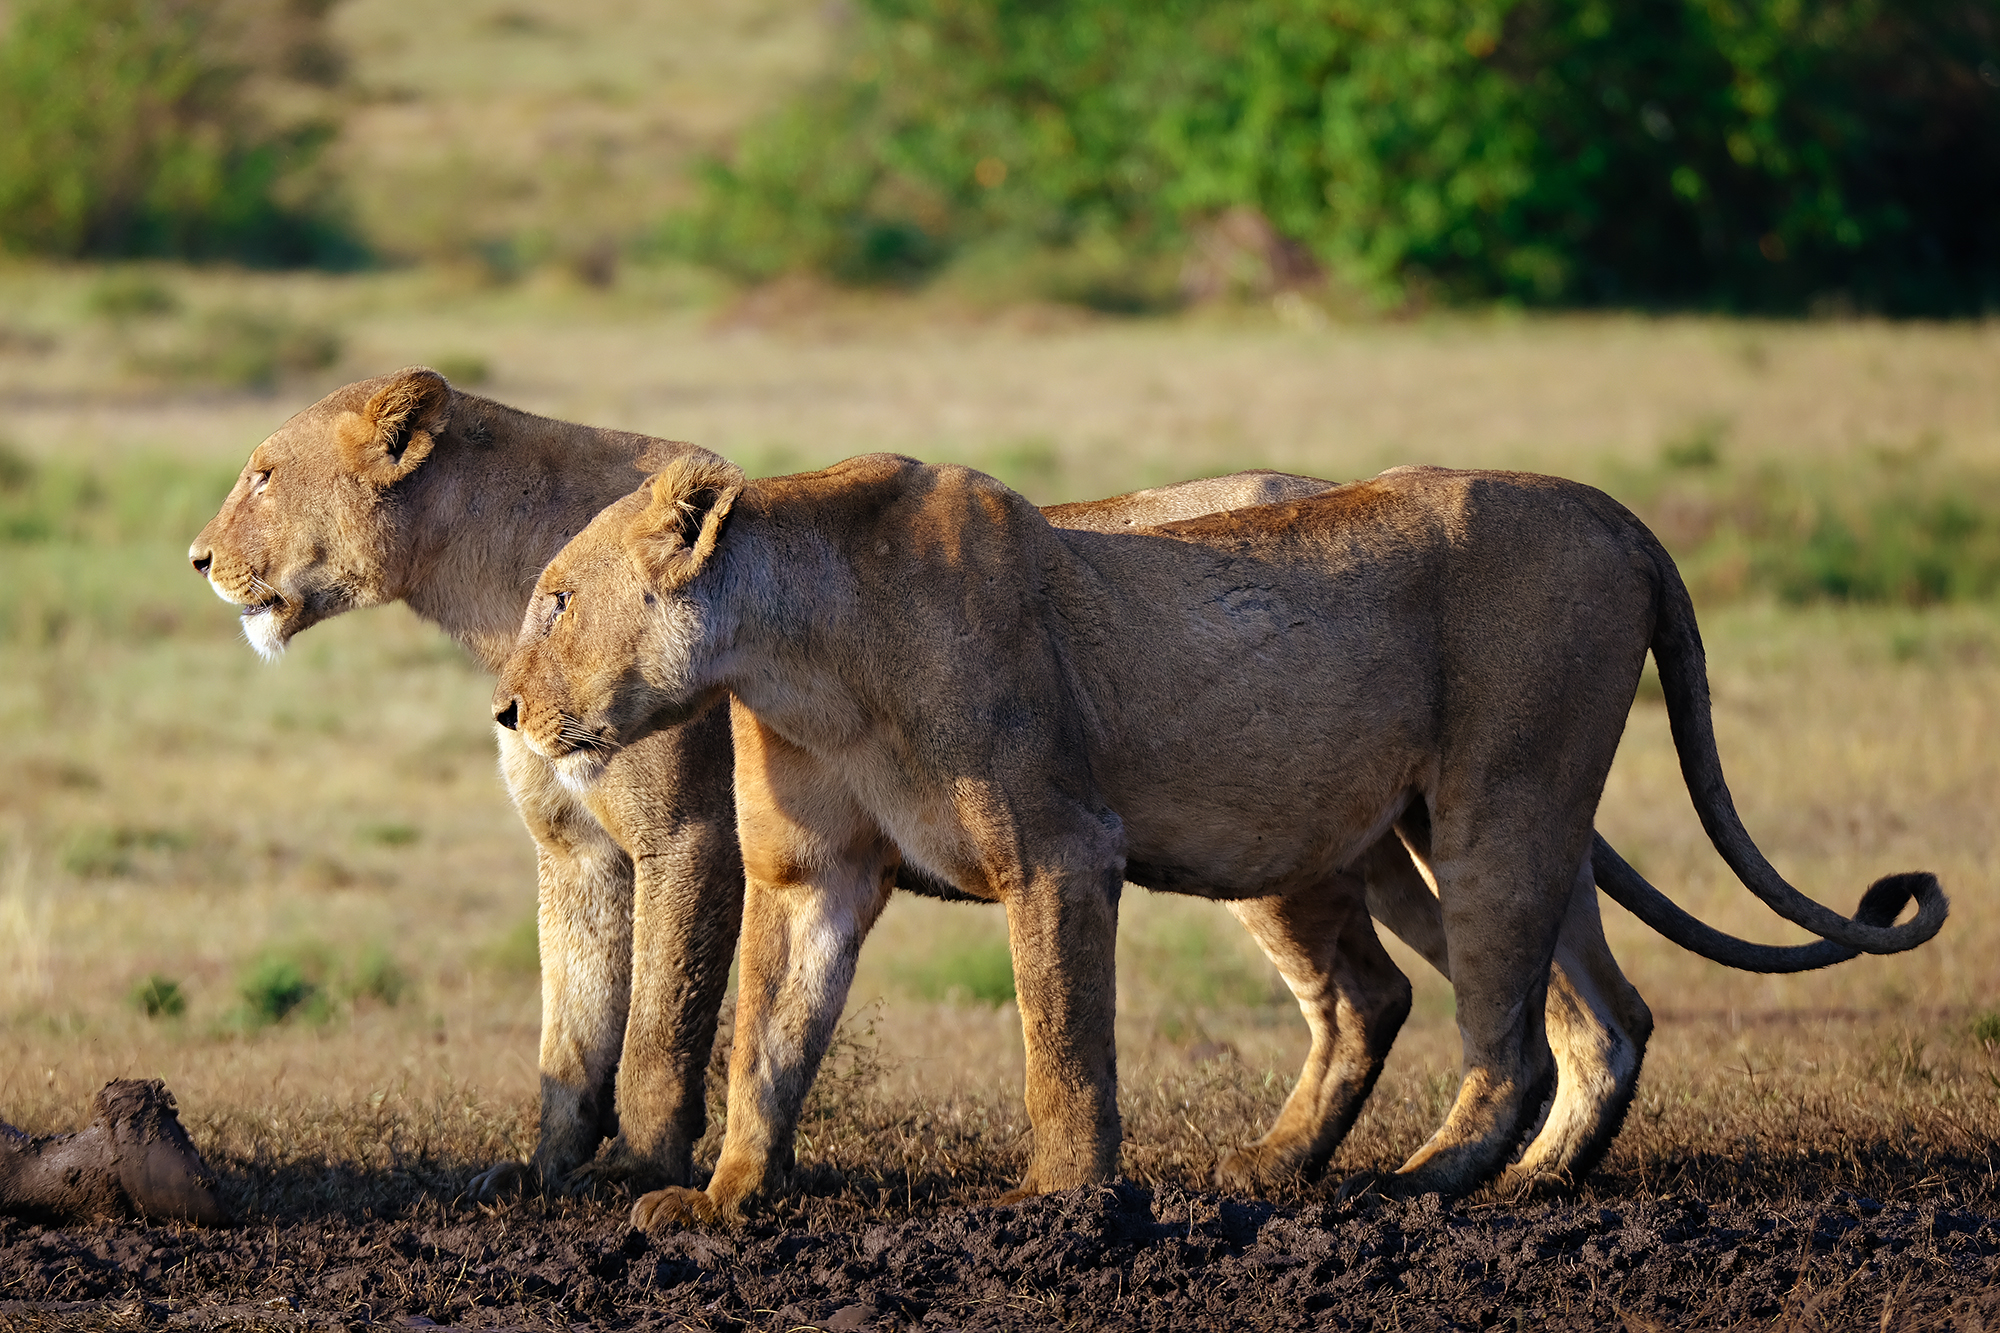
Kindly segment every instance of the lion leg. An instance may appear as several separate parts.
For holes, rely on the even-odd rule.
[[[1005,901],[1026,1060],[1026,1107],[1034,1132],[1034,1150],[1021,1184],[1001,1197],[1006,1202],[1105,1180],[1116,1173],[1121,1132],[1116,1095],[1115,1038],[1115,939],[1124,861],[1116,838],[1092,837],[1059,866],[1031,870]]]
[[[1542,1182],[1575,1182],[1588,1173],[1608,1150],[1634,1094],[1645,1047],[1653,1026],[1650,1010],[1619,968],[1604,939],[1594,878],[1587,863],[1574,884],[1552,963],[1545,1022],[1556,1071],[1555,1096],[1540,1129],[1500,1183],[1505,1190]],[[1420,803],[1397,826],[1408,853],[1386,838],[1364,859],[1370,913],[1450,979],[1441,908],[1424,867],[1429,854],[1429,819]]]
[[[629,1181],[642,1189],[691,1184],[693,1148],[707,1129],[707,1069],[740,929],[744,885],[732,787],[732,756],[727,709],[718,708],[682,726],[663,731],[620,754],[612,769],[625,780],[600,786],[594,805],[605,823],[634,854],[631,1001],[617,1068],[617,1138],[606,1153],[584,1167],[594,1177]],[[620,773],[628,762],[638,771]]]
[[[1555,951],[1547,1003],[1547,1031],[1558,1072],[1555,1096],[1539,1131],[1499,1182],[1498,1188],[1513,1191],[1544,1183],[1573,1184],[1592,1171],[1614,1140],[1634,1095],[1653,1018],[1647,1005],[1616,964],[1604,938],[1594,875],[1587,860],[1579,871]]]
[[[632,950],[632,862],[592,814],[558,784],[548,766],[511,732],[499,733],[503,770],[515,802],[538,846],[538,941],[541,967],[540,1122],[537,1144],[529,1164],[501,1163],[474,1178],[471,1188],[475,1198],[489,1198],[533,1175],[548,1189],[568,1189],[578,1168],[590,1161],[602,1140],[615,1131],[615,1077],[629,1003]]]
[[[539,857],[538,939],[541,963],[542,1023],[538,1063],[541,1094],[539,1137],[531,1165],[546,1189],[571,1189],[576,1172],[593,1158],[601,1141],[617,1132],[615,1084],[630,995],[632,863],[607,835],[598,846],[565,856],[545,851]]]
[[[1300,1076],[1271,1130],[1258,1141],[1226,1157],[1216,1169],[1216,1182],[1224,1188],[1251,1193],[1292,1179],[1317,1177],[1352,1125],[1380,1073],[1393,1040],[1410,1010],[1410,983],[1383,950],[1364,906],[1362,885],[1346,873],[1327,884],[1286,897],[1245,900],[1228,904],[1280,971],[1297,1000],[1311,1031],[1312,1044]]]
[[[1572,887],[1570,872],[1552,874],[1529,858],[1496,866],[1453,855],[1459,845],[1528,848],[1546,840],[1545,829],[1533,837],[1508,837],[1504,830],[1466,828],[1448,841],[1440,835],[1432,868],[1438,882],[1464,1054],[1464,1075],[1454,1104],[1440,1128],[1384,1185],[1393,1192],[1406,1195],[1435,1192],[1457,1197],[1479,1187],[1499,1171],[1552,1080],[1555,1068],[1545,1026],[1550,968],[1563,911]]]
[[[742,908],[741,967],[727,1101],[727,1128],[716,1168],[705,1190],[669,1187],[643,1195],[633,1207],[632,1225],[641,1230],[736,1220],[783,1189],[792,1164],[796,1129],[808,1090],[830,1043],[850,987],[860,947],[892,891],[898,856],[876,826],[812,761],[736,707],[736,790],[746,887]]]

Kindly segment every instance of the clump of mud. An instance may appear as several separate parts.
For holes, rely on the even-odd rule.
[[[180,1123],[173,1096],[159,1080],[113,1080],[95,1094],[91,1122],[81,1132],[37,1138],[0,1123],[0,1214],[63,1220],[132,1215],[219,1225],[226,1217],[214,1193],[214,1178]]]
[[[1451,1207],[1436,1199],[1294,1206],[1122,1183],[1006,1206],[973,1206],[878,1218],[765,1220],[736,1231],[678,1233],[651,1239],[627,1227],[619,1201],[526,1200],[495,1208],[433,1203],[402,1219],[306,1218],[220,1230],[123,1224],[67,1229],[0,1220],[0,1327],[32,1329],[123,1325],[291,1329],[440,1324],[473,1328],[964,1329],[1621,1328],[2000,1328],[2000,1224],[1988,1206],[1956,1202],[1950,1191],[1888,1203],[1839,1192],[1817,1200],[1710,1202],[1679,1195]]]

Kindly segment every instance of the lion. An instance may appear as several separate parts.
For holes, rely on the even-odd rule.
[[[432,370],[415,368],[342,387],[290,419],[253,451],[221,509],[190,545],[189,560],[223,600],[240,609],[245,639],[269,660],[312,625],[347,611],[402,600],[496,671],[510,647],[539,570],[573,533],[646,474],[677,458],[714,458],[693,445],[541,418],[457,389]],[[675,1185],[692,1179],[692,1148],[706,1130],[705,1074],[736,943],[742,888],[731,783],[731,743],[726,715],[719,711],[629,746],[588,799],[571,794],[514,734],[497,730],[502,774],[537,847],[542,1003],[539,1136],[530,1163],[500,1163],[475,1178],[474,1194],[487,1199],[527,1178],[564,1190],[602,1178]],[[1161,522],[1228,506],[1264,503],[1325,488],[1319,480],[1260,471],[1061,507],[1062,520],[1079,526]],[[1441,960],[1427,887],[1405,870],[1390,901],[1412,943]],[[1578,1048],[1634,1049],[1630,1022],[1611,1037],[1592,1024]],[[1617,971],[1597,934],[1592,959]]]
[[[841,1011],[860,945],[909,866],[1006,909],[1025,1048],[1033,1153],[1009,1200],[1105,1180],[1119,1160],[1112,980],[1117,903],[1122,883],[1222,900],[1273,958],[1305,1012],[1313,1041],[1302,1075],[1267,1135],[1223,1160],[1219,1178],[1275,1184],[1323,1165],[1362,1107],[1409,1006],[1409,983],[1382,948],[1367,914],[1363,865],[1396,829],[1435,885],[1464,1051],[1464,1077],[1445,1123],[1380,1186],[1386,1193],[1463,1195],[1499,1173],[1552,1074],[1545,1024],[1553,954],[1566,917],[1593,874],[1593,817],[1648,650],[1655,656],[1688,788],[1714,845],[1739,878],[1778,913],[1846,950],[1898,952],[1934,936],[1949,907],[1934,876],[1919,872],[1878,880],[1855,921],[1815,903],[1779,878],[1740,824],[1720,774],[1694,612],[1672,560],[1641,522],[1599,490],[1534,474],[1406,468],[1290,502],[1112,534],[1061,529],[999,482],[967,469],[874,454],[814,474],[750,481],[731,465],[685,458],[597,516],[543,571],[495,693],[496,714],[575,791],[590,792],[627,744],[729,701],[745,900],[726,1139],[706,1190],[672,1188],[642,1197],[633,1218],[642,1228],[738,1218],[785,1187],[800,1108]],[[1889,925],[1912,897],[1916,918]]]
[[[742,893],[727,718],[720,710],[637,740],[621,752],[589,798],[576,796],[512,732],[497,731],[502,774],[537,847],[542,1000],[540,1130],[530,1163],[500,1163],[474,1181],[479,1198],[530,1179],[552,1189],[576,1189],[598,1178],[685,1185],[706,1123],[703,1081],[736,942]],[[344,386],[290,419],[254,450],[219,512],[189,547],[190,562],[224,600],[240,609],[246,639],[268,658],[313,624],[349,610],[402,600],[496,671],[510,649],[540,569],[600,509],[628,493],[636,479],[679,458],[714,459],[693,445],[541,418],[457,389],[431,370],[414,368]],[[1652,1017],[1606,948],[1594,893],[1583,889],[1565,919],[1550,990],[1548,1028],[1560,1075],[1545,1123],[1516,1168],[1522,1179],[1580,1179],[1608,1147],[1634,1092]],[[1331,482],[1259,471],[1049,509],[1058,526],[1116,531],[1313,494]],[[1773,950],[1721,935],[1684,916],[1599,843],[1596,874],[1607,892],[1676,940],[1729,965],[1768,971],[1820,966],[1854,954],[1825,944]],[[1414,824],[1385,839],[1369,861],[1369,910],[1443,973],[1448,963],[1436,899],[1397,839],[1423,836]],[[951,890],[909,873],[904,886],[923,893]]]

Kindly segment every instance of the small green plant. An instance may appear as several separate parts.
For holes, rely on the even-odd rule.
[[[365,840],[385,847],[398,848],[410,846],[419,840],[422,831],[410,824],[390,822],[365,826],[361,831],[361,837]]]
[[[254,960],[239,978],[238,990],[243,1003],[244,1026],[257,1027],[278,1023],[296,1015],[310,1019],[322,1019],[328,1015],[324,989],[309,973],[309,966],[320,961],[315,957],[304,958],[266,953]]]
[[[73,834],[63,851],[61,861],[65,870],[81,878],[114,878],[138,874],[144,853],[171,853],[185,851],[193,845],[192,837],[181,830],[120,826],[88,826]]]
[[[186,999],[179,982],[156,973],[149,976],[133,990],[130,1003],[150,1018],[181,1017],[186,1011]]]
[[[1722,448],[1727,436],[1729,424],[1724,418],[1706,417],[1694,423],[1678,434],[1667,439],[1661,444],[1660,454],[1662,465],[1671,470],[1695,470],[1716,468],[1722,461]]]
[[[120,269],[108,273],[96,283],[88,294],[87,303],[93,313],[113,319],[169,315],[179,312],[182,304],[178,295],[155,275],[138,269]]]
[[[163,350],[137,349],[129,357],[133,369],[184,381],[208,383],[240,389],[269,389],[285,376],[321,370],[338,360],[344,343],[340,335],[332,329],[279,314],[231,307],[211,311],[201,318],[187,336]]]
[[[487,383],[491,376],[491,365],[485,356],[471,353],[460,353],[441,356],[429,362],[430,367],[460,388],[476,387]]]
[[[1017,441],[1000,448],[985,460],[985,471],[1039,503],[1045,503],[1053,499],[1063,464],[1053,441],[1046,437],[1037,436]]]
[[[908,961],[899,969],[898,980],[914,994],[926,1000],[984,1004],[995,1007],[1016,997],[1011,954],[1005,940],[945,947],[924,958]]]
[[[35,464],[12,442],[0,438],[0,494],[10,495],[26,490],[37,474]]]
[[[537,917],[532,912],[484,951],[484,960],[496,971],[532,975],[539,974],[540,966]]]
[[[360,955],[343,988],[350,1000],[369,999],[393,1007],[407,994],[412,984],[411,979],[385,947],[377,945],[368,948]]]
[[[1168,919],[1133,941],[1132,951],[1137,968],[1161,987],[1173,1003],[1201,1013],[1223,1006],[1259,1007],[1277,1002],[1285,994],[1262,965],[1253,964],[1213,922],[1205,919]]]
[[[2000,1011],[1988,1011],[1980,1014],[1972,1020],[1971,1029],[1974,1039],[1983,1045],[1990,1046],[2000,1046]]]

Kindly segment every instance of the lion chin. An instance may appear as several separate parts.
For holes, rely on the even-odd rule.
[[[551,760],[551,767],[562,786],[573,794],[583,796],[595,789],[609,767],[603,756],[595,752],[578,750]]]
[[[268,604],[258,607],[245,607],[239,620],[247,643],[267,662],[274,662],[283,656],[287,646],[287,637],[279,623],[274,605]]]

